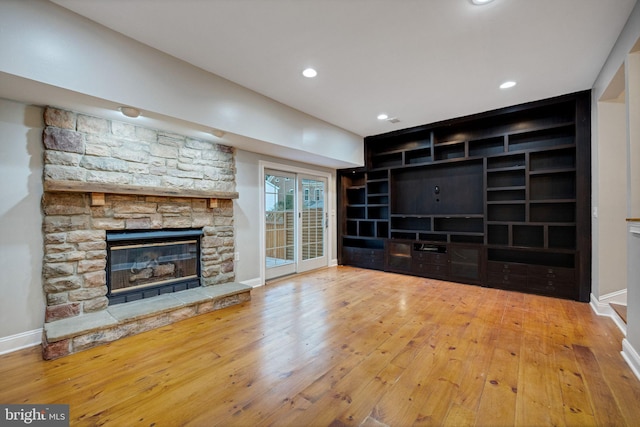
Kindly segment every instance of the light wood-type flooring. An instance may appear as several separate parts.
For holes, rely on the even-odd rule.
[[[347,267],[334,267],[283,279],[253,290],[251,301],[53,361],[43,361],[38,347],[0,356],[0,403],[69,403],[72,425],[143,426],[391,426],[431,425],[462,426],[640,426],[640,383],[620,355],[622,335],[610,319],[594,315],[589,304]]]

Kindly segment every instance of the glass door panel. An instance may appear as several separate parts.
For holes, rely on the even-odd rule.
[[[296,201],[296,182],[295,175],[284,172],[267,170],[265,174],[265,235],[266,275],[267,279],[296,272],[296,223],[295,219]]]
[[[319,177],[299,176],[300,183],[301,203],[301,222],[300,226],[301,232],[301,262],[298,271],[304,271],[320,267],[327,265],[326,242],[326,231],[328,223],[328,215],[326,209],[326,179]]]

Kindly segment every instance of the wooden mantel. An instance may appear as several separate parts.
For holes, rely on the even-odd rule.
[[[46,180],[44,183],[44,190],[51,192],[76,192],[112,194],[143,195],[148,196],[171,197],[193,198],[214,199],[237,199],[239,196],[237,192],[226,192],[205,190],[164,188],[141,186],[121,184],[113,184],[93,183],[77,181],[64,181]]]

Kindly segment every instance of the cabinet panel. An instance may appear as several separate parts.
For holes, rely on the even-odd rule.
[[[345,247],[343,250],[343,264],[351,265],[371,269],[382,270],[384,263],[384,250],[380,249],[371,249],[363,248]]]
[[[421,251],[414,251],[413,255],[414,259],[418,261],[418,262],[437,265],[448,265],[448,257],[447,253],[433,253]]]
[[[522,291],[526,292],[527,280],[527,276],[523,275],[503,273],[488,273],[487,285],[494,288],[515,290]]]
[[[481,279],[482,251],[480,247],[463,246],[455,245],[450,245],[449,250],[450,274],[452,278],[473,281],[480,281]]]
[[[556,280],[562,282],[575,282],[575,270],[566,268],[558,267],[543,266],[530,265],[528,268],[528,273],[533,277],[537,277],[543,279]]]
[[[490,261],[487,264],[487,270],[489,274],[495,273],[496,274],[510,274],[517,275],[526,276],[528,272],[528,267],[524,264],[512,263],[504,262],[506,263]]]
[[[447,278],[449,274],[449,268],[448,245],[434,244],[414,243],[412,255],[413,261],[412,268],[412,272],[420,276],[435,278]]]
[[[422,276],[432,278],[446,278],[449,274],[449,270],[448,265],[442,265],[432,264],[421,262],[414,263],[413,273]]]
[[[390,187],[391,193],[391,214],[403,215],[445,215],[482,214],[484,210],[483,165],[482,161],[466,161],[452,164],[414,167],[392,171]]]
[[[386,250],[386,264],[385,269],[390,271],[403,272],[411,272],[412,252],[412,245],[408,242],[401,242],[387,241]]]

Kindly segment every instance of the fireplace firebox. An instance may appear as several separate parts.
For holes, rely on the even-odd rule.
[[[202,234],[202,229],[181,229],[179,230],[144,230],[121,232],[107,232],[107,275],[108,297],[110,304],[117,304],[184,290],[200,286],[200,241]]]

